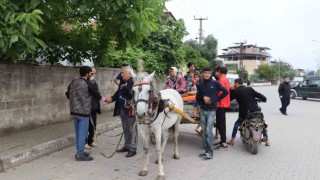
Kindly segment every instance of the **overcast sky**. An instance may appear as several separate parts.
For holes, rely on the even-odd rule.
[[[194,39],[198,36],[199,28],[199,21],[194,21],[194,16],[199,17],[208,17],[208,20],[203,22],[204,35],[213,34],[218,40],[218,52],[220,55],[222,49],[235,44],[232,43],[246,40],[248,44],[256,44],[259,46],[265,46],[271,48],[270,54],[272,55],[272,59],[281,59],[291,64],[295,68],[299,68],[315,70],[317,66],[315,61],[317,54],[320,58],[320,0],[224,0],[171,0],[166,5],[167,9],[172,12],[175,17],[184,19],[189,34],[184,40]],[[311,41],[316,39],[318,42]]]

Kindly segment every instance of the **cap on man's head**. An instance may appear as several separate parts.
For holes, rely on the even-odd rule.
[[[82,77],[83,77],[87,74],[92,72],[92,69],[88,66],[81,66],[79,70],[81,78]]]

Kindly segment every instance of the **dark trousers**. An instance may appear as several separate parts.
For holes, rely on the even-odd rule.
[[[217,108],[216,113],[216,122],[219,133],[221,137],[221,142],[224,143],[226,142],[226,109],[224,108]]]
[[[287,111],[287,107],[289,106],[290,102],[290,97],[286,98],[281,98],[281,102],[282,106],[280,109],[281,112],[286,113]]]
[[[121,119],[124,136],[124,146],[131,151],[136,151],[137,135],[137,126],[133,126],[135,125],[135,116],[131,117],[126,114],[125,114],[124,110],[121,109],[120,112],[120,119]]]
[[[89,145],[93,143],[94,140],[93,139],[95,134],[96,128],[97,115],[97,111],[93,110],[92,109],[89,123],[88,134],[87,141],[87,145],[88,143]]]

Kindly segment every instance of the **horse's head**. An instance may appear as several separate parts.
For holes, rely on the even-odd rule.
[[[134,99],[135,103],[136,113],[138,119],[143,119],[147,117],[149,110],[152,105],[154,94],[154,90],[153,85],[152,83],[155,72],[152,73],[152,74],[145,76],[140,79],[140,81],[135,82],[134,86],[133,87]]]

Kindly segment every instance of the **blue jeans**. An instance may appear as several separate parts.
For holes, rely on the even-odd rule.
[[[202,137],[201,135],[203,145],[206,152],[212,155],[213,155],[213,141],[214,143],[213,134],[213,126],[216,113],[215,111],[206,111],[201,109],[200,112],[200,123],[202,130]]]
[[[236,136],[238,129],[241,125],[243,123],[244,119],[239,117],[235,123],[233,128],[232,135],[233,140]],[[268,137],[267,131],[266,129],[262,132],[263,136],[264,137]]]
[[[76,146],[76,150],[77,150],[76,154],[77,156],[81,156],[84,154],[85,142],[87,136],[89,123],[89,117],[83,117],[75,116],[73,117],[74,121],[75,134]]]
[[[232,138],[235,138],[237,133],[238,129],[241,125],[244,120],[244,119],[239,117],[235,123],[233,129],[232,134]]]

